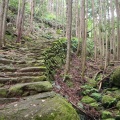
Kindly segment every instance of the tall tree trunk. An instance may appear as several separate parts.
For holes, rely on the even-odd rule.
[[[117,59],[120,60],[120,2],[117,0],[115,0],[116,5],[117,19],[117,39],[118,43],[117,54]]]
[[[30,22],[30,33],[34,32],[33,31],[33,25],[34,13],[35,4],[35,0],[31,0],[31,9]]]
[[[66,63],[65,70],[65,74],[67,74],[70,68],[70,60],[71,46],[71,36],[72,22],[72,0],[69,0],[67,6],[67,10],[68,8],[67,13],[67,21],[66,25],[68,26],[66,26],[67,32],[67,50]]]
[[[114,0],[111,0],[110,4],[111,16],[111,25],[112,29],[111,34],[111,40],[112,44],[111,42],[112,46],[113,56],[113,60],[115,60],[116,56],[116,50],[115,43],[116,45],[115,34],[114,27],[115,27],[114,14],[114,3],[113,5]]]
[[[76,28],[76,37],[78,37],[78,27],[79,15],[79,10],[78,5],[79,1],[77,0],[76,1],[76,6],[75,4],[76,8],[76,26],[75,24]]]
[[[3,48],[5,45],[5,36],[6,26],[7,28],[6,23],[6,19],[7,15],[8,7],[9,0],[5,0],[5,5],[4,10],[3,21],[2,32],[2,36]]]
[[[101,64],[101,68],[103,68],[103,55],[102,42],[102,24],[103,26],[102,21],[102,0],[99,0],[99,44],[100,56]]]
[[[19,22],[18,26],[19,24],[18,29],[18,36],[16,42],[18,42],[19,43],[21,39],[22,33],[22,29],[23,23],[21,22],[25,22],[23,20],[24,16],[25,4],[26,0],[23,0],[22,3],[22,4],[20,15]]]
[[[16,31],[18,35],[18,29],[20,16],[21,6],[21,0],[19,0],[18,5],[18,10],[16,22]]]
[[[93,22],[93,33],[94,47],[94,58],[96,62],[97,60],[97,45],[96,38],[96,34],[95,21],[95,13],[94,0],[92,0],[92,8]]]
[[[86,56],[86,38],[85,34],[86,36],[85,31],[86,31],[85,26],[85,0],[82,0],[81,3],[81,31],[82,45],[82,61],[81,59],[82,65],[82,80],[84,77],[85,68]]]
[[[2,32],[3,20],[4,7],[4,3],[5,1],[4,0],[0,0],[0,48],[2,48]]]
[[[80,12],[78,12],[78,28],[77,26],[78,30],[77,29],[78,33],[77,31],[78,35],[78,43],[77,50],[76,54],[79,55],[80,54],[80,50],[81,38],[81,24],[80,17],[81,19],[80,14]],[[80,0],[80,2],[81,2],[81,1]]]

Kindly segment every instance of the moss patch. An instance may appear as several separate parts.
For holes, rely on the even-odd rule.
[[[102,119],[107,119],[112,117],[112,113],[108,111],[102,111]]]
[[[116,106],[119,110],[120,108],[120,102],[119,100]]]
[[[52,87],[53,86],[49,83],[51,82],[45,81],[41,82],[37,82],[31,83],[17,84],[13,86],[9,89],[9,92],[10,96],[14,96],[18,95],[16,96],[21,95],[25,95],[25,93],[27,96],[28,92],[27,95],[26,92],[27,91],[31,93],[29,94],[33,94],[41,92],[50,91],[51,91]]]
[[[0,97],[6,97],[7,95],[8,90],[4,88],[0,88]]]
[[[108,95],[104,95],[102,98],[102,103],[104,106],[105,107],[109,107],[113,106],[116,102],[116,98],[111,97],[113,96]]]
[[[82,102],[88,104],[96,102],[96,100],[88,96],[84,96],[81,101]]]
[[[110,80],[111,78],[111,82],[116,86],[119,86],[120,88],[120,68],[119,68],[115,70],[113,74],[112,73]]]

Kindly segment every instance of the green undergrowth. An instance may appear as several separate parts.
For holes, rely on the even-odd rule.
[[[45,63],[47,70],[47,76],[48,80],[52,80],[50,81],[54,80],[55,69],[61,67],[62,64],[65,63],[65,57],[67,44],[66,43],[66,39],[62,38],[64,39],[57,40],[54,42],[53,42],[51,47],[45,50],[44,54],[45,58]]]
[[[94,78],[93,76],[93,78],[88,80],[85,85],[81,86],[82,90],[82,92],[78,93],[83,96],[80,102],[82,105],[83,103],[88,105],[92,107],[101,114],[101,120],[109,120],[107,119],[112,120],[120,120],[120,89],[119,84],[120,86],[120,68],[116,69],[110,77],[111,78],[107,78],[107,80],[103,82],[100,92],[98,87],[97,84],[102,78],[102,74],[101,74]]]

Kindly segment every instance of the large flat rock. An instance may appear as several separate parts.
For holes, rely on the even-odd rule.
[[[0,119],[5,120],[79,120],[79,118],[76,112],[72,106],[72,105],[67,102],[66,100],[52,92],[46,92],[48,93],[44,93],[33,96],[26,98],[25,99],[18,102],[15,102],[13,103],[0,108]]]

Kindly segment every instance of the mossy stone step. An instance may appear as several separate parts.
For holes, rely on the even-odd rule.
[[[28,67],[20,69],[19,72],[45,72],[46,71],[46,67],[45,66],[42,66],[38,67]]]
[[[15,72],[17,69],[13,67],[9,66],[0,66],[0,72]]]
[[[0,98],[0,105],[6,104],[18,101],[20,99],[18,98]]]
[[[19,72],[14,72],[16,73],[6,73],[6,75],[11,77],[15,77],[28,76],[40,76],[44,74],[44,72],[21,72],[23,73]]]
[[[6,97],[8,92],[8,89],[6,88],[0,88],[0,99],[2,97]]]
[[[74,108],[73,108],[71,104],[70,104],[63,98],[59,96],[54,94],[55,93],[48,92],[50,93],[44,93],[32,96],[29,97],[24,100],[22,100],[18,102],[12,103],[8,105],[7,104],[4,108],[0,109],[0,119],[5,120],[80,120],[80,119]],[[41,96],[46,96],[46,98],[41,98]]]
[[[41,81],[43,82],[39,82],[25,83],[21,83],[14,85],[11,87],[10,86],[8,97],[21,96],[26,96],[36,94],[41,92],[45,92],[50,91],[52,90],[52,86],[50,82],[46,81]]]
[[[14,63],[14,61],[12,60],[6,59],[4,58],[0,58],[0,63],[7,64]]]
[[[8,83],[12,84],[15,83],[13,84],[17,83],[21,83],[32,82],[45,81],[46,80],[46,76],[44,75],[40,76],[36,76],[38,77],[30,76],[19,77],[13,78],[15,77],[9,78],[0,78],[0,83],[6,84],[10,84]]]

